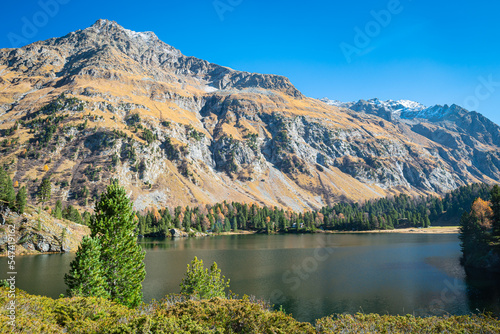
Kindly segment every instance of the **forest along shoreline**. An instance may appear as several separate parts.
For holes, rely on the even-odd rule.
[[[219,235],[270,234],[343,233],[398,233],[421,234],[459,234],[458,224],[465,211],[479,198],[489,201],[491,186],[484,184],[474,184],[459,188],[441,197],[434,196],[415,198],[405,195],[401,195],[360,203],[340,203],[314,211],[295,212],[275,207],[261,206],[257,204],[231,203],[226,202],[198,207],[179,207],[158,210],[154,208],[146,212],[136,212],[134,217],[137,221],[137,232],[139,236],[156,238],[179,237],[201,237]],[[76,207],[69,205],[65,207],[59,199],[54,207],[44,206],[42,202],[37,206],[23,204],[22,197],[11,195],[15,193],[12,185],[9,180],[10,195],[1,200],[6,204],[0,206],[0,256],[8,256],[10,228],[15,225],[15,255],[26,255],[76,252],[83,237],[91,232],[87,226],[93,218],[92,212],[85,211],[82,216]]]

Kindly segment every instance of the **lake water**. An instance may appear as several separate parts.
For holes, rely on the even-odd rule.
[[[458,235],[399,234],[308,234],[304,235],[243,235],[177,240],[142,239],[141,244],[148,251],[145,259],[147,274],[144,284],[144,301],[163,298],[166,294],[179,292],[179,284],[186,270],[186,265],[196,256],[204,260],[206,267],[215,261],[226,277],[231,279],[231,290],[240,295],[254,295],[281,306],[300,321],[310,321],[334,313],[349,313],[412,314],[419,315],[464,314],[480,311],[493,312],[496,316],[500,316],[500,280],[498,276],[481,273],[466,273],[459,263],[460,251]],[[56,297],[65,292],[64,277],[75,254],[60,254],[17,257],[17,286],[30,293]],[[6,258],[0,258],[1,278],[6,272]]]

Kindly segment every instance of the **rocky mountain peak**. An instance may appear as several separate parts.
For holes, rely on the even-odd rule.
[[[143,42],[147,44],[151,44],[155,42],[161,42],[154,32],[149,31],[143,32],[137,32],[127,29],[126,29],[114,21],[104,19],[100,19],[88,28],[84,29],[84,31],[89,32],[93,32],[102,35],[112,35],[118,33],[124,34],[124,35],[132,40],[132,41],[137,40]]]
[[[81,40],[85,40],[93,42],[93,46],[97,47],[107,45],[118,48],[121,51],[128,55],[133,56],[135,51],[139,51],[141,53],[150,52],[154,53],[157,58],[166,55],[178,57],[182,56],[180,51],[165,43],[158,38],[155,33],[150,31],[144,32],[138,32],[126,29],[114,21],[104,19],[100,19],[91,26],[83,30],[72,33],[64,37],[69,37],[74,36]]]
[[[98,19],[93,25],[86,29],[92,28],[96,29],[100,29],[112,27],[119,27],[123,29],[121,26],[116,23],[116,21],[113,21],[105,19]]]
[[[6,65],[32,77],[36,76],[47,77],[90,76],[96,78],[105,78],[114,77],[114,80],[122,80],[120,73],[132,73],[145,79],[174,84],[190,85],[208,92],[219,90],[234,91],[253,89],[281,92],[294,98],[305,98],[291,83],[287,77],[238,71],[197,58],[184,56],[180,51],[162,41],[152,32],[137,32],[126,29],[114,21],[100,19],[88,28],[70,33],[63,37],[37,42],[19,49],[0,49],[0,66]]]

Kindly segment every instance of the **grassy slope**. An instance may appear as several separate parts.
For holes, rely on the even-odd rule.
[[[261,305],[247,300],[229,300],[221,299],[175,302],[171,300],[144,305],[135,311],[103,299],[93,298],[69,298],[53,299],[45,297],[29,295],[22,291],[16,290],[17,314],[15,333],[442,333],[498,333],[500,329],[500,321],[486,316],[458,316],[419,318],[411,316],[366,315],[360,314],[354,316],[345,315],[322,318],[314,325],[299,322],[282,312],[270,311]],[[12,328],[7,321],[8,289],[0,288],[0,332],[10,332]]]

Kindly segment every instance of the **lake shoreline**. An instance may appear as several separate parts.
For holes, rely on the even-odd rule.
[[[387,230],[352,231],[317,230],[313,232],[285,232],[271,233],[274,234],[347,234],[376,234],[385,233],[408,234],[459,234],[459,227],[454,226],[452,227],[443,227],[419,228],[410,228]],[[249,235],[263,234],[268,235],[265,233],[261,233],[257,231],[240,230],[242,231],[223,232],[216,234],[212,233],[207,235],[207,237],[220,236]],[[60,254],[69,253],[75,253],[77,250],[72,250],[68,252],[40,252],[23,249],[21,252],[14,254],[17,256],[42,255]],[[0,258],[9,255],[5,252],[0,254]]]
[[[326,230],[306,231],[302,231],[296,232],[292,230],[287,232],[275,232],[270,234],[312,234],[316,233],[325,234],[368,234],[391,233],[395,233],[404,234],[408,233],[415,234],[459,234],[459,226],[435,226],[437,227],[423,228],[407,228],[387,230],[378,230],[356,231],[348,231]],[[213,233],[207,236],[219,236],[242,235],[267,234],[260,231],[254,231],[242,230],[244,231],[228,232],[223,232],[215,234]]]
[[[459,234],[459,226],[445,226],[443,227],[417,228],[409,228],[386,230],[379,230],[357,231],[328,231],[330,230],[324,231],[315,231],[315,233],[338,234],[369,234],[390,233],[394,233],[403,234],[407,233],[416,234]]]

